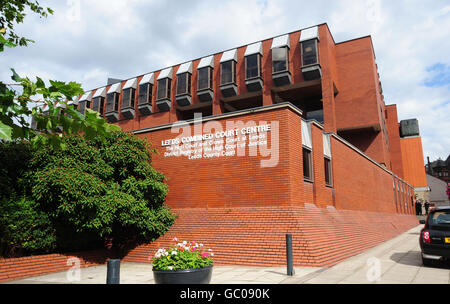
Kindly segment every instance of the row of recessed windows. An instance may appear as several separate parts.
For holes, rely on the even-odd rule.
[[[276,85],[290,84],[289,63],[289,35],[273,38],[272,49],[272,71]],[[262,90],[261,64],[262,56],[262,42],[247,46],[245,54],[245,78],[248,91],[255,91]],[[220,65],[220,86],[224,97],[237,95],[236,77],[237,49],[223,53]],[[99,89],[92,98],[92,109],[103,114],[104,101],[106,97],[106,115],[109,120],[118,121],[118,114],[120,87],[120,83],[116,83],[106,93],[106,88]],[[211,101],[213,97],[213,81],[214,55],[201,59],[197,71],[197,91],[200,101]],[[302,59],[302,67],[318,65],[318,32],[317,27],[302,31],[300,39]],[[191,104],[192,62],[181,65],[177,73],[176,92],[176,100],[179,106],[185,106]],[[172,75],[172,68],[162,70],[157,80],[156,104],[160,111],[166,111],[170,109],[171,105]],[[140,83],[138,93],[138,108],[142,115],[147,115],[153,112],[151,106],[153,83],[153,72],[144,76]],[[126,118],[134,118],[136,84],[137,78],[127,81],[123,89],[122,105],[121,110]],[[84,95],[79,102],[79,111],[84,113],[86,107],[90,108],[90,95]]]

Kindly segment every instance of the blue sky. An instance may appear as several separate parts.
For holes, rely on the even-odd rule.
[[[0,57],[0,67],[14,67],[21,76],[39,76],[45,80],[52,79],[81,82],[85,91],[105,85],[107,77],[124,79],[238,46],[325,22],[328,24],[336,42],[368,35],[372,37],[386,104],[397,104],[400,119],[418,118],[420,126],[425,159],[446,158],[450,152],[450,42],[450,2],[446,0],[404,0],[390,1],[378,0],[298,1],[224,0],[220,1],[202,0],[180,1],[126,0],[40,0],[41,5],[51,7],[56,13],[44,20],[30,14],[16,29],[20,34],[37,41],[28,47],[8,50]],[[10,74],[6,68],[0,71],[0,80],[10,81]]]
[[[430,87],[434,87],[449,86],[450,84],[450,66],[443,63],[437,63],[427,68],[427,72],[430,76],[429,78],[425,80],[425,85]]]

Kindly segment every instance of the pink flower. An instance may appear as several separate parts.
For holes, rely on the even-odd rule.
[[[178,241],[178,239],[179,238],[175,237],[174,236],[173,241]]]
[[[194,252],[195,250],[195,248],[193,247],[191,247],[191,252]]]

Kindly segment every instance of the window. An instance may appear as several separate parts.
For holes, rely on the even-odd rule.
[[[187,73],[178,74],[177,77],[177,95],[187,94],[191,94],[191,74],[186,72]]]
[[[272,56],[273,70],[272,68],[273,73],[288,71],[288,48],[286,47],[278,47],[280,48],[276,48],[272,49]]]
[[[101,116],[103,116],[104,104],[104,97],[98,96],[100,97],[97,97],[93,98],[93,102],[92,109],[95,111],[99,112]]]
[[[80,101],[78,107],[78,111],[83,114],[85,113],[86,105],[86,101]]]
[[[148,83],[144,83],[144,84],[139,85],[139,91],[138,100],[138,104],[146,104],[151,103],[152,97],[152,84]]]
[[[310,40],[302,42],[302,65],[304,66],[316,64],[318,63],[317,46],[317,39],[312,39],[314,40]]]
[[[252,79],[250,78],[260,77],[261,71],[260,66],[261,68],[260,59],[261,58],[259,53],[256,54],[250,55],[245,57],[246,69],[246,79]]]
[[[232,60],[221,63],[221,85],[225,84],[234,83],[235,83],[236,74],[235,72],[236,66],[236,62],[233,60]]]
[[[171,89],[171,79],[168,78],[158,79],[157,97],[158,101],[160,99],[170,99]]]
[[[444,211],[437,211],[433,213],[432,214],[429,218],[429,224],[432,225],[437,225],[450,226],[450,211],[446,210],[442,210]]]
[[[123,91],[122,108],[127,108],[129,107],[134,108],[135,100],[135,89],[133,88],[129,88],[124,90]]]
[[[109,112],[115,112],[118,110],[119,100],[119,94],[115,92],[113,93],[107,94],[106,110],[107,114]]]
[[[211,89],[212,89],[212,86],[213,72],[212,68],[208,66],[200,69],[198,69],[198,90]]]
[[[332,181],[332,169],[331,162],[332,158],[331,147],[331,138],[330,134],[323,134],[323,146],[324,164],[324,168],[325,182],[326,186],[332,187],[333,182]]]
[[[312,181],[313,177],[312,172],[312,151],[304,147],[303,148],[303,173],[304,179],[308,181]]]
[[[324,161],[325,179],[325,184],[328,186],[332,186],[332,181],[331,164],[331,159],[327,157],[324,157]]]

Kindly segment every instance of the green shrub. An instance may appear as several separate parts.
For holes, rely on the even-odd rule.
[[[27,142],[6,142],[0,141],[0,199],[11,197],[18,193],[23,193],[27,190],[24,188],[23,179],[24,174],[29,168],[29,163],[32,154],[31,147]]]
[[[32,253],[46,253],[56,249],[56,235],[54,230],[50,223],[48,215],[44,212],[40,210],[36,202],[25,197],[20,198],[6,199],[0,199],[0,252],[2,256],[14,256]]]
[[[100,138],[88,140],[82,136],[68,136],[63,139],[66,150],[57,150],[50,148],[33,150],[26,163],[26,168],[3,183],[14,184],[15,180],[21,180],[19,194],[27,197],[27,201],[34,203],[33,208],[45,215],[50,227],[54,230],[54,240],[51,246],[45,242],[39,242],[43,245],[35,250],[75,250],[88,249],[93,246],[100,246],[112,241],[113,248],[124,248],[130,243],[151,241],[164,234],[173,223],[175,216],[163,202],[168,190],[164,175],[153,168],[151,164],[151,155],[153,151],[147,142],[131,134],[117,132],[110,139]],[[10,203],[14,196],[4,196]]]

